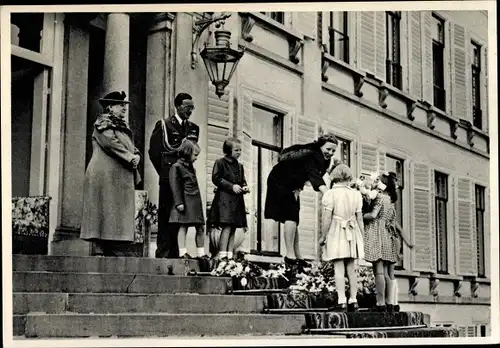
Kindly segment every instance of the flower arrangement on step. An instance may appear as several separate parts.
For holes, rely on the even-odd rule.
[[[233,290],[242,290],[253,289],[255,284],[255,279],[259,279],[262,274],[262,268],[246,260],[237,261],[233,260],[229,260],[227,261],[221,260],[215,268],[211,272],[211,276],[220,276],[231,277],[233,280]]]
[[[274,297],[280,297],[297,298],[301,294],[308,297],[308,307],[313,308],[327,308],[335,306],[338,298],[333,270],[325,263],[313,262],[311,268],[305,268],[296,274],[292,283],[288,288],[290,294],[286,295],[274,295]],[[375,282],[372,268],[361,266],[356,269],[358,281],[357,296],[360,307],[365,308],[371,308],[375,300]],[[273,303],[279,304],[280,308],[304,308],[301,303],[299,307],[295,307],[298,301],[282,300],[274,299]],[[346,278],[346,291],[349,292],[349,286]]]
[[[34,196],[30,197],[12,197],[12,248],[14,254],[47,254],[48,250],[49,220],[49,210],[51,197],[45,196]]]
[[[48,237],[49,217],[49,203],[52,197],[42,196],[38,196],[36,197],[16,197],[12,198],[12,222],[13,234],[20,235],[26,235],[38,237]]]

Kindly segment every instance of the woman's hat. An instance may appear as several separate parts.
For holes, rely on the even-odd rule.
[[[129,104],[131,102],[125,100],[126,96],[126,94],[124,91],[118,92],[119,91],[115,91],[108,94],[104,97],[99,99],[100,104],[104,107],[108,105],[119,104],[125,103]]]

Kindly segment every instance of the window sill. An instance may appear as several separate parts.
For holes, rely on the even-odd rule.
[[[281,256],[266,256],[252,253],[248,253],[247,255],[246,253],[245,259],[252,262],[259,262],[272,264],[273,263],[282,263],[283,261],[283,257]]]
[[[464,280],[464,277],[462,276],[453,275],[443,274],[434,273],[430,275],[430,278],[445,280],[460,281]]]
[[[250,17],[259,22],[272,31],[280,34],[288,38],[292,38],[296,40],[303,40],[303,36],[294,30],[290,28],[288,28],[283,24],[276,21],[267,16],[257,12],[239,12],[240,16],[245,17]]]
[[[351,72],[354,75],[362,76],[364,77],[367,75],[362,71],[357,69],[353,66],[340,59],[338,59],[326,52],[323,52],[323,58],[329,63],[331,63]]]
[[[416,272],[405,270],[395,270],[395,275],[398,276],[406,278],[410,278],[419,277],[421,276],[420,272]]]
[[[294,30],[286,27],[282,24],[266,16],[256,12],[239,12],[242,19],[241,31],[243,40],[249,43],[253,41],[253,38],[250,34],[252,28],[255,22],[259,22],[262,26],[270,31],[286,38],[288,42],[289,60],[294,64],[298,64],[300,61],[298,54],[302,47],[303,43],[304,37]]]
[[[491,279],[486,277],[482,277],[473,276],[469,277],[463,277],[467,280],[478,283],[482,284],[486,284],[491,285]]]

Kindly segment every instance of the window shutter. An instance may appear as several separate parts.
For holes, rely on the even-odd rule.
[[[376,67],[375,72],[377,77],[385,81],[386,79],[386,23],[386,16],[385,11],[375,11],[375,27],[376,49],[376,57],[375,61],[376,63]]]
[[[380,173],[384,173],[386,170],[386,153],[382,151],[379,151],[378,154],[378,172]]]
[[[469,119],[469,114],[468,109],[473,107],[469,101],[471,97],[467,90],[468,80],[467,76],[471,69],[471,65],[466,63],[470,60],[467,59],[466,49],[469,45],[466,40],[465,28],[459,24],[452,23],[450,26],[451,50],[451,69],[452,91],[451,95],[452,99],[452,115],[457,118],[465,119]]]
[[[241,105],[238,126],[237,135],[242,143],[241,163],[243,164],[246,175],[247,183],[252,192],[257,190],[255,183],[256,170],[251,170],[255,168],[252,157],[253,149],[252,144],[253,112],[252,106],[253,102],[250,93],[246,91],[242,91],[240,103]],[[244,196],[247,213],[247,220],[249,231],[246,235],[243,245],[243,250],[249,250],[256,245],[257,232],[256,219],[256,207],[253,200],[253,194],[244,195]]]
[[[292,24],[293,28],[307,37],[315,40],[316,38],[317,31],[318,13],[313,11],[307,12],[292,12]]]
[[[375,26],[375,12],[371,11],[358,11],[359,35],[358,34],[359,41],[359,68],[363,69],[374,74],[375,74],[376,70],[375,64],[376,60],[376,49]]]
[[[317,210],[318,196],[311,186],[306,185],[300,195],[300,201],[301,205],[300,210],[300,223],[299,227],[300,249],[305,258],[315,259],[318,251],[317,221]],[[297,143],[308,143],[316,140],[318,127],[315,121],[300,115],[299,115],[297,123]]]
[[[209,86],[208,99],[208,114],[207,137],[207,159],[206,172],[208,180],[207,181],[207,202],[211,203],[213,199],[215,186],[213,184],[211,178],[213,167],[215,160],[223,156],[222,147],[225,140],[232,135],[232,125],[233,121],[232,112],[233,108],[232,99],[233,94],[231,89],[226,88],[224,94],[220,99],[215,93],[215,87],[210,84]]]
[[[433,105],[433,64],[432,41],[432,12],[428,11],[422,11],[421,14],[422,58],[423,56],[422,65],[422,98],[426,101]]]
[[[409,24],[409,62],[410,94],[418,99],[422,99],[422,67],[423,69],[422,60],[423,55],[422,52],[422,41],[421,28],[420,11],[411,11],[408,16]]]
[[[412,221],[413,233],[415,240],[415,246],[412,252],[414,270],[428,272],[435,270],[436,266],[435,244],[433,240],[433,226],[432,219],[434,202],[431,200],[433,195],[431,195],[432,182],[431,171],[427,164],[419,163],[413,163],[413,208]]]
[[[475,227],[471,213],[472,196],[471,189],[471,183],[469,179],[465,178],[457,178],[456,192],[455,196],[456,202],[456,223],[455,221],[458,255],[457,266],[457,274],[462,275],[475,275],[475,269],[477,268],[476,259],[474,251],[475,250],[476,240],[473,238]]]
[[[367,144],[360,144],[360,164],[361,174],[366,173],[366,174],[376,172],[378,172],[379,166],[377,155],[377,147]]]

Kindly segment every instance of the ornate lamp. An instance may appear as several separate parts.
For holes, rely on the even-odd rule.
[[[209,46],[205,41],[205,46],[200,53],[206,67],[211,83],[215,86],[217,95],[220,99],[224,93],[224,89],[228,84],[236,68],[239,61],[244,53],[243,51],[232,49],[230,43],[231,32],[223,29],[218,29],[214,32],[215,40],[215,46]],[[201,35],[212,23],[216,23],[216,27],[220,28],[226,19],[232,15],[228,14],[217,17],[213,17],[195,22],[195,38],[193,43],[192,56],[192,69],[196,67],[197,54],[195,50],[197,48],[196,45]]]

